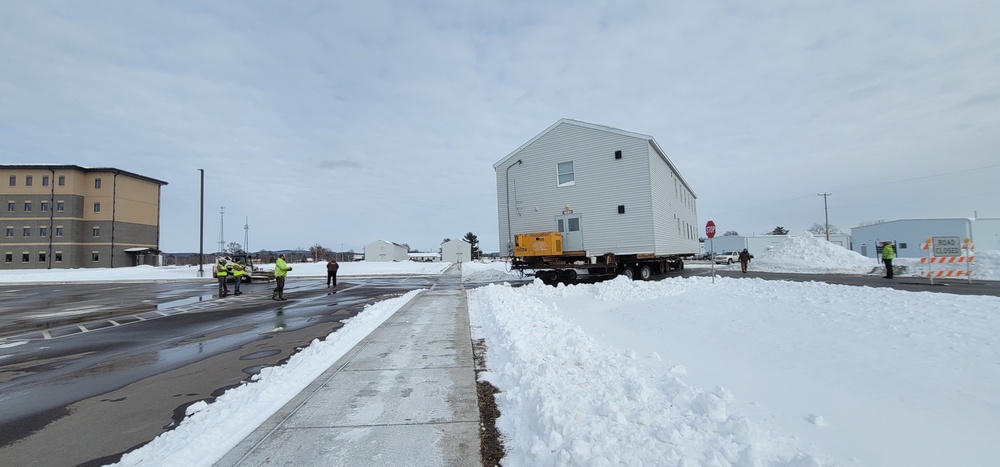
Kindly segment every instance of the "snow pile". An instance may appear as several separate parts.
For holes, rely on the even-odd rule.
[[[506,462],[515,465],[803,465],[817,465],[815,460],[798,452],[792,440],[768,432],[732,409],[733,395],[720,385],[707,392],[687,385],[669,372],[649,374],[637,364],[638,356],[627,349],[615,348],[594,338],[562,316],[557,307],[537,297],[569,290],[564,287],[554,289],[537,282],[519,293],[506,286],[493,285],[471,292],[470,309],[477,338],[485,338],[488,348],[488,363],[491,370],[480,376],[502,390],[497,397],[501,415],[496,424],[505,437]],[[587,287],[586,299],[618,302],[626,284],[650,291],[649,283],[634,283],[621,279]],[[668,284],[666,295],[679,293],[675,284]]]
[[[492,285],[468,291],[474,338],[486,340],[488,370],[481,377],[498,387],[499,428],[505,439],[505,465],[933,465],[992,465],[1000,454],[1000,391],[1000,339],[1000,298],[984,297],[756,279],[694,277],[639,283],[620,278],[598,284],[551,287],[536,282],[519,288]]]
[[[510,271],[509,264],[505,262],[468,262],[461,265],[463,282],[500,282],[514,280],[521,280],[521,275],[516,271]]]
[[[880,264],[873,259],[864,257],[860,254],[806,233],[801,236],[789,236],[770,250],[755,256],[750,264],[754,271],[771,272],[865,274],[872,272]]]
[[[421,291],[417,289],[397,298],[386,300],[367,307],[362,313],[344,321],[344,326],[321,341],[317,339],[281,366],[263,368],[253,382],[226,391],[211,404],[200,402],[187,408],[187,416],[176,429],[162,434],[137,450],[125,454],[117,465],[129,466],[144,465],[206,465],[222,457],[368,335]]]

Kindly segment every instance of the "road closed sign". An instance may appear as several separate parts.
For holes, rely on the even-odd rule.
[[[714,222],[710,220],[709,220],[706,225],[705,230],[706,228],[706,236],[709,238],[714,238],[714,237],[716,233],[716,226]]]
[[[953,257],[962,256],[962,245],[960,237],[955,236],[953,237],[932,237],[933,256],[940,257]]]

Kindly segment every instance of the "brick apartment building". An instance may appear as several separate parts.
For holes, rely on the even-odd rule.
[[[112,168],[88,168],[72,165],[0,165],[0,269],[22,269],[120,267],[154,263],[159,250],[159,237],[161,189],[167,182]]]

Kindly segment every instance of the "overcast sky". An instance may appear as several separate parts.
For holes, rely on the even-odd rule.
[[[213,1],[1,2],[0,7],[0,159],[4,163],[49,163],[118,168],[169,182],[162,190],[161,247],[165,252],[198,251],[199,169],[205,169],[205,251],[218,249],[221,206],[225,207],[225,241],[243,243],[245,219],[249,219],[249,250],[322,246],[358,250],[380,238],[435,252],[443,239],[476,233],[484,251],[499,251],[494,164],[559,119],[571,118],[653,136],[697,194],[699,229],[711,218],[721,231],[761,235],[780,225],[796,233],[825,220],[822,193],[829,193],[829,222],[844,231],[869,221],[925,217],[1000,217],[1000,2],[960,1],[569,2]]]

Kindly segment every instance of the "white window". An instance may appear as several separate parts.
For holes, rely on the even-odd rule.
[[[567,162],[557,163],[557,168],[558,186],[569,186],[575,184],[574,166],[572,161]]]
[[[92,236],[95,237],[100,237],[100,227],[95,226],[95,227],[92,228]]]

